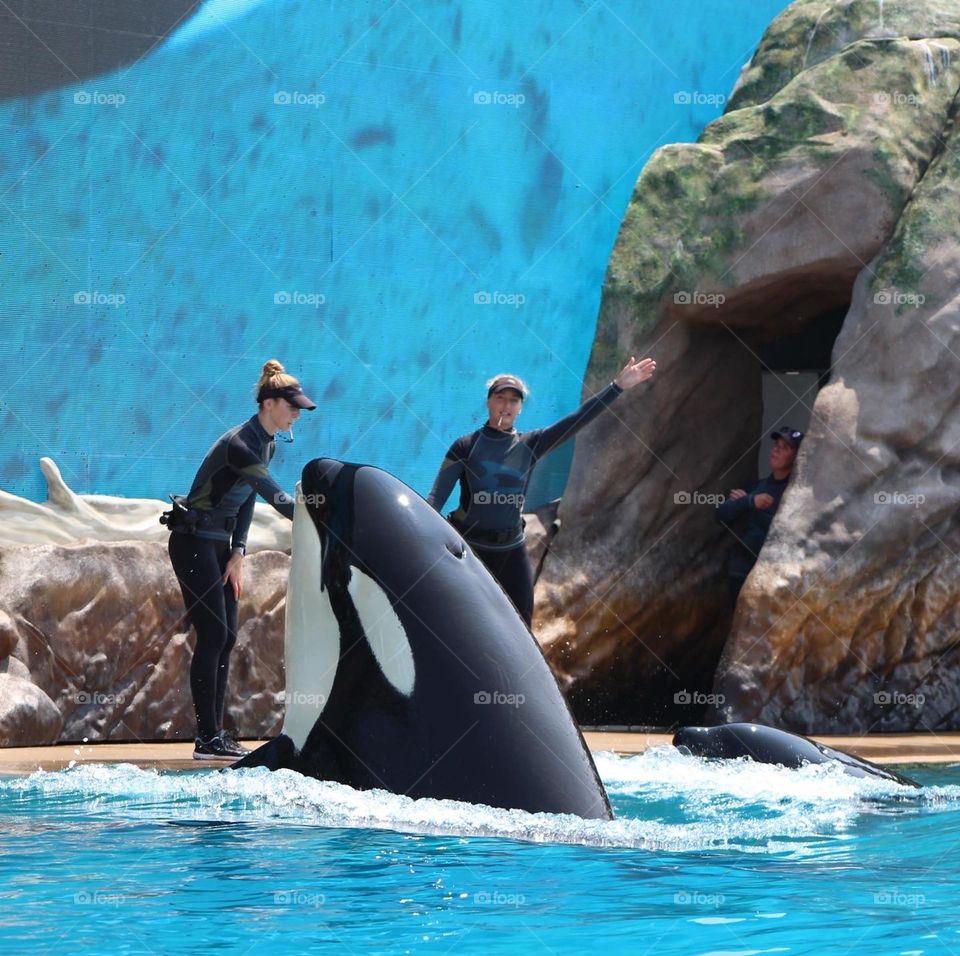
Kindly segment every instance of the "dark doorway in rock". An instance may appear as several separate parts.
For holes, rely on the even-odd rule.
[[[699,605],[698,630],[689,630],[685,641],[679,641],[667,630],[674,626],[676,606],[665,599],[665,637],[644,635],[649,644],[649,657],[639,658],[634,671],[609,672],[577,683],[567,694],[577,720],[584,726],[614,728],[659,729],[710,722],[723,702],[713,697],[713,680],[733,618],[726,574],[726,558],[734,538],[717,523],[710,508],[704,505],[699,524],[688,527],[701,545],[702,590],[695,596]],[[717,482],[704,490],[723,494],[769,472],[770,431],[787,423],[806,432],[817,391],[830,380],[832,351],[848,310],[847,302],[801,321],[777,337],[764,335],[755,327],[729,327],[721,334],[714,328],[697,327],[689,331],[698,351],[713,357],[703,365],[716,364],[714,356],[749,353],[750,363],[744,363],[741,386],[729,405],[717,410],[715,427],[718,431],[737,428],[737,440],[724,444],[729,459],[716,461]]]
[[[807,432],[817,392],[829,381],[833,346],[842,326],[848,305],[819,314],[796,331],[760,345],[759,352],[762,375],[762,414],[763,436],[758,451],[758,476],[768,472],[769,455],[772,442],[769,436],[774,429],[787,425]]]
[[[776,338],[748,339],[744,330],[738,330],[735,337],[756,357],[763,388],[744,389],[744,395],[752,395],[762,406],[743,409],[744,415],[762,426],[755,458],[753,448],[744,448],[744,464],[748,458],[753,463],[738,480],[725,473],[724,479],[747,481],[751,470],[756,478],[769,474],[770,433],[785,424],[804,431],[808,429],[817,392],[829,381],[833,349],[848,309],[848,303],[797,324],[796,328]],[[669,727],[710,722],[712,705],[722,705],[713,696],[713,679],[732,621],[732,609],[726,591],[726,575],[722,570],[715,585],[725,593],[702,597],[718,610],[713,626],[697,636],[693,646],[668,660],[668,664],[639,698],[643,701],[641,711],[634,700],[629,715],[617,713],[614,706],[604,715],[609,723]],[[600,723],[592,713],[585,723]],[[711,547],[715,548],[721,539],[718,535]]]
[[[758,448],[757,477],[769,474],[770,468],[771,432],[785,425],[804,431],[808,430],[817,393],[830,379],[834,346],[849,307],[847,303],[806,321],[796,330],[772,340],[759,343],[757,349],[762,377],[762,439]],[[701,689],[699,699],[709,700],[715,670],[719,661],[721,646],[709,670],[709,684]],[[685,712],[673,717],[678,724],[690,716],[687,708]],[[724,630],[728,630],[731,619],[727,620]],[[691,679],[688,686],[697,686]]]

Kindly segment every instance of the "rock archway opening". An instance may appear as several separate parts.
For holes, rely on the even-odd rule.
[[[769,474],[770,431],[786,424],[807,431],[818,390],[830,381],[833,348],[848,311],[849,300],[830,295],[819,312],[812,309],[791,322],[782,306],[772,322],[765,323],[753,314],[751,323],[737,326],[730,320],[685,323],[685,344],[678,367],[698,385],[687,394],[676,416],[692,419],[669,462],[683,488],[697,488],[704,503],[680,492],[664,478],[670,500],[663,504],[678,530],[664,538],[663,549],[684,548],[684,559],[670,555],[695,581],[697,608],[673,602],[669,589],[648,594],[645,603],[655,637],[644,636],[645,654],[636,656],[628,676],[590,667],[587,649],[576,681],[569,682],[568,697],[577,719],[586,726],[666,728],[711,721],[714,676],[734,618],[726,577],[727,559],[737,540],[716,521],[711,497]]]
[[[818,392],[830,380],[833,345],[842,327],[849,303],[818,314],[795,331],[759,345],[758,352],[761,367],[762,437],[758,450],[757,463],[758,476],[769,472],[770,435],[773,430],[786,425],[807,432],[812,414],[813,404]]]
[[[729,396],[743,403],[740,409],[731,408],[716,418],[717,431],[730,430],[729,440],[720,437],[717,444],[726,450],[715,463],[719,491],[724,493],[770,473],[771,432],[785,425],[807,432],[818,391],[830,381],[834,345],[849,308],[849,299],[839,302],[831,295],[821,312],[807,307],[791,321],[781,312],[775,323],[755,323],[746,328],[729,328],[733,342],[731,347],[749,353],[750,362],[741,366],[742,379]],[[710,601],[717,612],[713,627],[700,634],[695,647],[678,648],[679,656],[665,657],[654,679],[630,701],[629,712],[616,715],[616,704],[604,716],[604,722],[653,727],[669,727],[709,722],[714,701],[713,690],[714,675],[730,630],[734,612],[725,575],[731,550],[738,546],[737,539],[705,513],[698,527],[704,536],[703,546],[717,554],[712,573],[718,576],[709,588],[704,587],[704,600]],[[715,354],[717,340],[705,333],[702,346]]]
[[[758,396],[760,407],[747,414],[761,423],[761,437],[757,445],[754,477],[759,478],[770,473],[771,432],[786,426],[806,432],[809,427],[817,394],[831,379],[834,346],[849,308],[849,301],[828,308],[797,324],[793,330],[774,336],[758,334],[754,343],[761,382],[759,390],[752,388],[749,393]],[[699,696],[687,695],[704,702],[701,712],[695,716],[694,722],[708,721],[712,703],[713,678],[732,623],[733,606],[729,604],[716,629],[719,639],[712,646],[712,654],[701,658],[697,665],[698,673],[685,675],[681,682],[685,687],[702,686]],[[664,709],[668,712],[667,726],[691,722],[690,704],[684,701],[681,707],[671,707],[668,700]],[[738,543],[729,538],[724,543],[728,553]]]

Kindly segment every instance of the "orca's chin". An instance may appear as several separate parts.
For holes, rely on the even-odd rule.
[[[715,748],[710,746],[707,728],[688,727],[679,729],[674,735],[673,744],[676,748],[689,755],[699,757],[715,756]]]

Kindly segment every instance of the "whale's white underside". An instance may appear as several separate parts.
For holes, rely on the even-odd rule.
[[[318,532],[309,514],[298,484],[292,535],[292,558],[288,582],[285,625],[285,671],[286,675],[285,714],[282,732],[290,737],[297,749],[301,749],[329,700],[336,677],[340,651],[339,627],[330,604],[328,590],[320,590],[321,544]],[[354,567],[348,589],[375,658],[388,681],[402,694],[411,695],[415,682],[414,660],[408,637],[386,594],[374,580]]]

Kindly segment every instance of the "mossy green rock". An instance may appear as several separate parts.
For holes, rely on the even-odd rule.
[[[880,254],[858,275],[849,312],[835,346],[833,380],[818,394],[803,461],[747,587],[716,677],[717,716],[723,719],[753,719],[815,733],[839,726],[852,732],[956,729],[960,724],[960,665],[955,652],[960,623],[960,333],[960,134],[953,116],[941,148]]]
[[[641,173],[610,261],[585,392],[591,394],[630,356],[652,354],[658,361],[657,379],[627,395],[580,436],[561,515],[562,525],[538,584],[536,631],[580,718],[588,722],[664,724],[697,720],[707,704],[720,719],[761,719],[800,731],[855,730],[880,720],[883,730],[918,726],[916,711],[880,712],[872,702],[873,687],[909,687],[944,645],[960,595],[937,568],[960,548],[947,518],[960,508],[960,349],[952,310],[960,271],[959,172],[950,152],[955,101],[960,81],[960,8],[936,3],[831,3],[799,0],[773,23],[733,94],[728,112],[706,128],[698,143],[659,149]],[[851,306],[835,348],[831,384],[815,399],[813,422],[771,538],[730,622],[723,565],[732,541],[713,519],[712,500],[751,479],[760,431],[760,345],[798,330],[818,315]],[[873,495],[917,486],[935,508],[873,512]],[[960,715],[960,693],[925,714],[941,727]],[[872,616],[871,601],[879,594],[882,610]],[[887,522],[888,534],[877,535],[879,516]]]
[[[880,41],[903,37],[918,39],[953,37],[960,40],[960,9],[953,3],[932,3],[928,0],[799,0],[786,9],[772,24],[746,68],[728,102],[728,111],[764,102],[804,71],[835,56],[846,48],[863,40]]]
[[[960,40],[938,40],[932,82],[928,40],[859,41],[792,79],[766,102],[725,114],[705,129],[699,144],[666,146],[656,153],[640,176],[611,257],[590,374],[592,385],[598,384],[626,356],[618,343],[626,303],[640,334],[665,316],[696,322],[761,325],[776,333],[777,323],[802,320],[846,301],[853,279],[891,233],[911,192],[934,152],[960,76]]]

